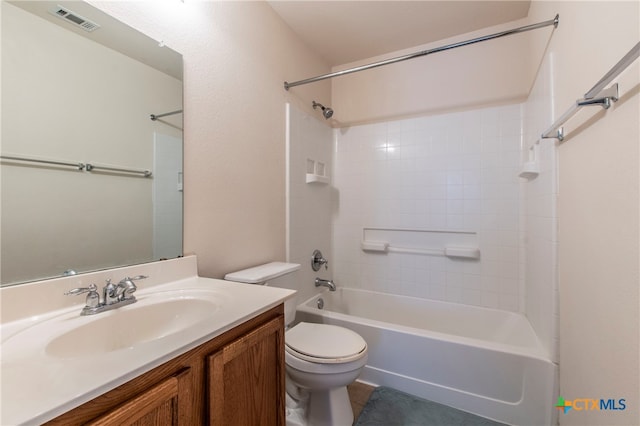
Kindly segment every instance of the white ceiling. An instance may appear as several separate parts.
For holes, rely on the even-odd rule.
[[[343,64],[431,42],[526,17],[529,9],[530,0],[468,1],[404,1],[398,0],[376,1],[340,1],[310,0],[285,1],[281,0],[267,0],[272,7],[304,42],[327,61],[332,66]]]

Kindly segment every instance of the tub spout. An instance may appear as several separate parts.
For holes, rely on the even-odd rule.
[[[331,280],[325,280],[320,278],[316,278],[315,281],[315,286],[318,287],[322,286],[327,287],[328,287],[330,291],[336,291],[336,287],[333,281]]]

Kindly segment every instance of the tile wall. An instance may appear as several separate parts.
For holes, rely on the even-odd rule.
[[[332,130],[325,123],[306,113],[300,107],[287,103],[287,261],[301,264],[301,269],[296,275],[297,282],[292,288],[297,289],[297,302],[302,302],[317,292],[314,282],[316,277],[330,279],[334,264],[331,252],[331,185],[316,182],[307,184],[306,177],[310,161],[324,164],[327,176],[331,181],[332,147]],[[319,249],[329,261],[329,269],[315,272],[311,269],[310,260],[314,249]]]
[[[522,184],[518,175],[521,158],[522,130],[522,104],[511,105],[351,127],[334,130],[332,217],[333,277],[338,285],[515,311],[524,311],[524,280],[523,229],[521,224]],[[462,260],[430,255],[365,253],[360,249],[363,227],[404,229],[469,231],[476,232],[481,255],[480,260]]]
[[[526,300],[525,312],[542,344],[548,351],[553,361],[558,361],[558,266],[557,262],[558,240],[558,226],[557,203],[558,190],[557,139],[539,139],[541,133],[552,124],[554,115],[552,106],[554,93],[552,76],[554,56],[548,55],[542,64],[530,96],[524,106],[524,143],[523,156],[528,151],[528,147],[537,143],[537,148],[540,173],[538,177],[523,183],[524,204],[522,220],[526,237],[524,246],[526,258],[525,266]]]

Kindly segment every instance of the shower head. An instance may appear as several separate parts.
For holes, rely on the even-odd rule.
[[[321,104],[316,102],[317,101],[312,101],[312,105],[315,110],[317,107],[321,107],[322,113],[325,119],[328,119],[332,117],[334,111],[330,107],[326,107]]]

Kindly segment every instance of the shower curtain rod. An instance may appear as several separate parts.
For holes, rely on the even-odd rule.
[[[420,57],[447,50],[497,38],[509,35],[528,31],[552,25],[557,28],[559,21],[559,15],[557,14],[554,19],[513,29],[500,32],[489,35],[451,44],[410,54],[381,61],[348,69],[293,82],[284,82],[284,87],[286,91],[295,86],[307,84],[323,80],[366,70],[373,68]]]

